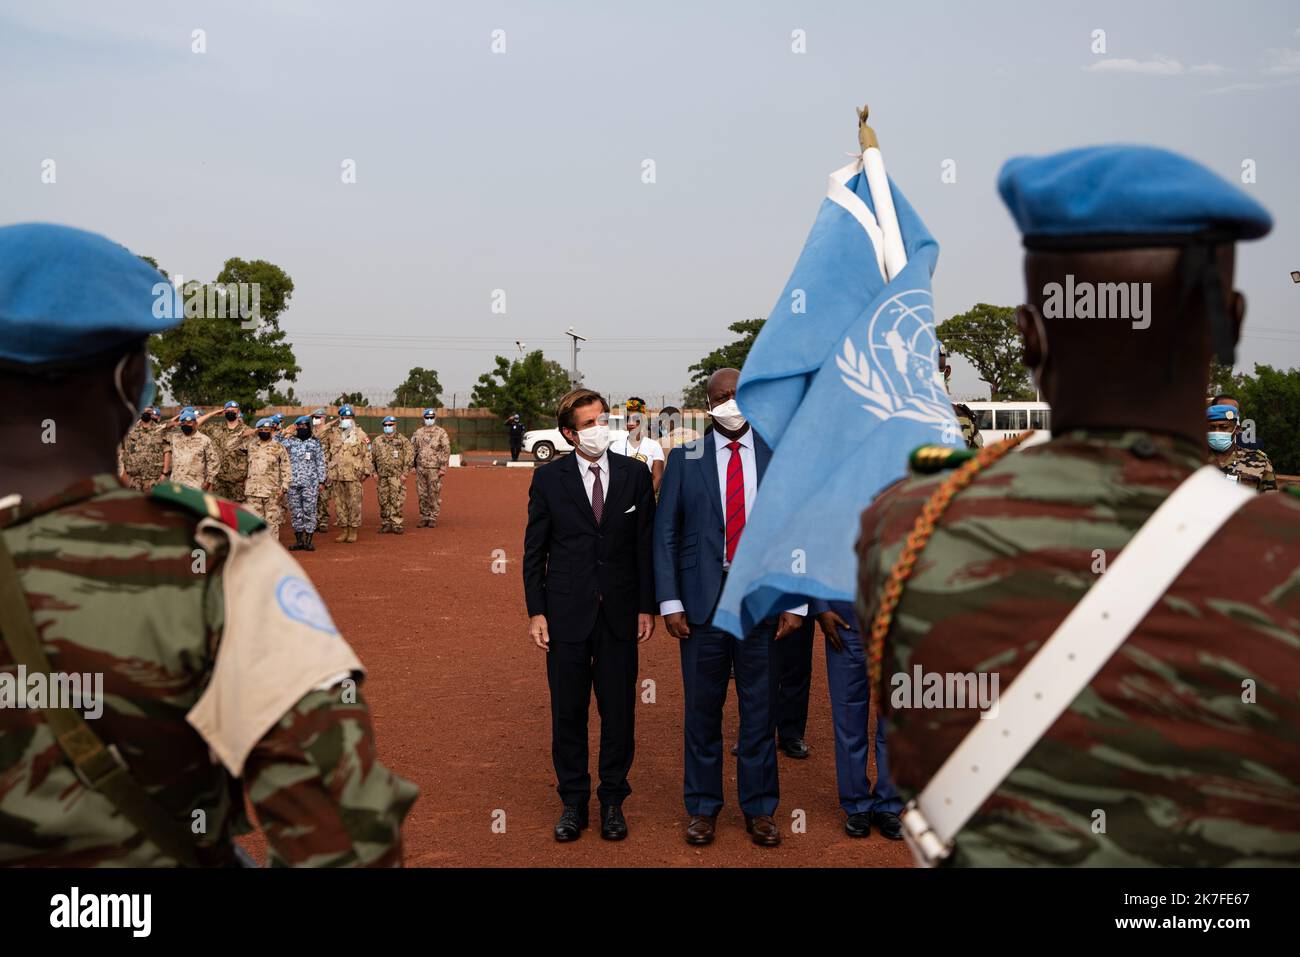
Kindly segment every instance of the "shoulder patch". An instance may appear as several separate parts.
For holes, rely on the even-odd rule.
[[[974,456],[975,450],[941,445],[923,445],[913,450],[909,457],[910,468],[915,474],[930,474],[959,466]]]
[[[236,504],[201,490],[171,482],[156,484],[149,493],[151,498],[179,506],[202,517],[210,517],[245,535],[249,534],[267,525],[263,519],[241,508]]]

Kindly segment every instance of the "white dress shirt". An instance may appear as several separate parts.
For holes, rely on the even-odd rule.
[[[592,469],[593,465],[599,466],[603,497],[607,500],[609,485],[609,462],[607,452],[602,454],[600,458],[595,462],[590,461],[575,451],[574,454],[577,459],[581,476],[589,503],[592,501],[594,483],[596,477]]]
[[[724,522],[727,511],[727,474],[733,451],[727,446],[733,441],[738,442],[744,488],[745,515],[747,519],[752,511],[758,491],[758,479],[753,430],[752,426],[736,439],[730,439],[715,429],[712,434],[714,439],[716,465],[718,472],[720,500]],[[684,604],[678,600],[660,602],[660,614],[664,616],[684,611]],[[808,605],[804,604],[787,610],[801,616],[807,615]],[[730,567],[724,556],[723,565],[724,571]]]

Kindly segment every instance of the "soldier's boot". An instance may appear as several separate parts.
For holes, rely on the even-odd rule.
[[[304,532],[295,530],[295,543],[287,549],[292,551],[303,550],[304,546]]]
[[[301,550],[310,551],[315,551],[315,547],[313,543],[313,532],[306,532],[304,535],[304,543]]]
[[[404,527],[401,525],[394,525],[391,529],[392,533],[397,534],[404,534]]]
[[[339,536],[335,539],[336,543],[347,543],[349,540],[349,533],[350,529],[344,526]]]
[[[357,534],[357,528],[353,527],[349,527],[347,530],[347,535],[346,540],[350,543],[356,543],[358,539]]]

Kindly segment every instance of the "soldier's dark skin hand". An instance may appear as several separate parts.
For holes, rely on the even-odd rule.
[[[690,636],[690,628],[686,616],[684,612],[677,612],[664,616],[664,623],[667,630],[671,636],[680,640],[687,640]]]
[[[804,620],[802,616],[787,611],[780,614],[777,625],[775,640],[780,640],[803,625]]]
[[[843,639],[839,632],[840,628],[848,628],[848,623],[833,610],[828,610],[815,616],[821,630],[832,649],[838,653],[843,651],[844,647]]]

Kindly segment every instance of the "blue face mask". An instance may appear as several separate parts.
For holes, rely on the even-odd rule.
[[[395,432],[395,426],[391,425],[383,425],[383,431],[387,434],[391,434]]]
[[[1233,445],[1233,433],[1229,432],[1224,432],[1212,431],[1207,433],[1209,447],[1216,452],[1223,452],[1228,450]]]

